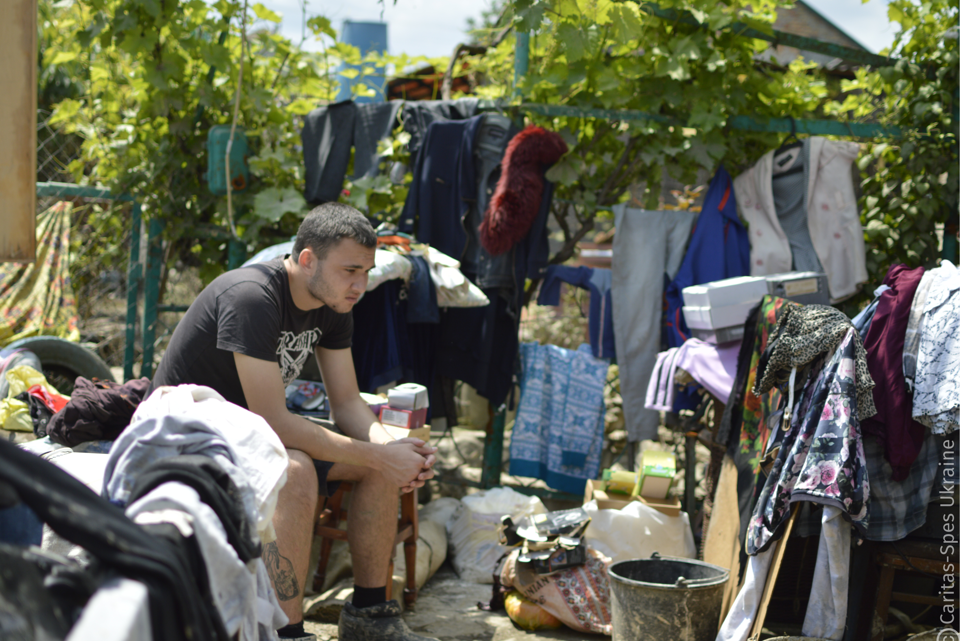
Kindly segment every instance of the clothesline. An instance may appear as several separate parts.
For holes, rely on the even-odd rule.
[[[796,119],[788,117],[763,119],[746,115],[737,115],[729,119],[728,127],[735,130],[780,133],[796,133],[812,135],[827,135],[858,138],[901,137],[904,131],[898,126],[872,123],[811,119]],[[629,109],[618,110],[523,102],[516,106],[500,100],[481,100],[477,106],[480,111],[503,111],[513,109],[547,116],[624,121],[652,121],[670,125],[682,126],[684,122],[671,117]]]

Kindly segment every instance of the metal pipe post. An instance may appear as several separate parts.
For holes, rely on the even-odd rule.
[[[696,443],[698,435],[696,431],[686,431],[685,448],[684,505],[684,509],[688,514],[692,526],[695,513],[696,465]]]
[[[152,377],[152,373],[158,312],[161,266],[163,258],[162,243],[163,222],[152,218],[149,227],[145,290],[143,336],[143,359],[140,373],[141,377]]]
[[[240,240],[232,238],[228,241],[228,270],[232,270],[241,266],[246,260],[247,256],[246,245]]]
[[[487,489],[501,485],[501,480],[503,453],[503,443],[505,427],[506,408],[502,407],[493,418],[490,431],[485,438],[482,474],[480,484],[482,488]]]
[[[140,283],[142,276],[142,265],[140,261],[141,207],[139,203],[134,202],[131,217],[131,226],[127,281],[127,303],[125,333],[124,361],[123,368],[124,381],[128,381],[134,378],[133,368],[135,357],[135,341],[137,317],[137,305]]]
[[[518,97],[520,94],[519,85],[522,79],[527,75],[529,67],[530,47],[529,40],[531,35],[527,32],[516,32],[514,76],[514,92]]]

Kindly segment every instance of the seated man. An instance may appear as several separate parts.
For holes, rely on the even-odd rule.
[[[399,491],[411,491],[432,477],[435,450],[416,438],[393,441],[360,396],[350,348],[353,328],[352,308],[366,289],[369,269],[373,269],[377,234],[360,212],[344,204],[328,203],[315,208],[301,223],[291,255],[224,273],[207,286],[190,307],[176,329],[153,380],[153,387],[190,383],[212,387],[226,399],[261,415],[277,433],[290,455],[287,482],[280,494],[273,522],[279,539],[264,546],[263,556],[277,596],[291,623],[279,631],[281,638],[310,639],[303,631],[302,594],[307,576],[317,496],[330,496],[342,481],[354,481],[348,531],[355,583],[353,602],[345,606],[340,619],[340,641],[376,639],[426,641],[425,637],[413,634],[400,619],[399,604],[386,601],[386,580],[396,529]],[[334,420],[343,434],[332,432],[286,410],[285,386],[297,377],[311,352],[316,353]]]

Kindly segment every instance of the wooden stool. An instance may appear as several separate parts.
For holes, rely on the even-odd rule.
[[[881,568],[875,610],[882,623],[886,624],[891,601],[938,605],[943,605],[946,601],[938,596],[919,595],[892,591],[895,573],[899,571],[929,574],[943,576],[946,572],[945,565],[955,561],[955,557],[951,558],[940,553],[939,544],[916,541],[900,541],[895,544],[879,544],[875,553],[875,562]],[[882,631],[873,641],[882,641]]]
[[[403,596],[406,606],[412,606],[417,599],[416,572],[416,555],[418,532],[417,489],[400,496],[400,514],[397,527],[397,533],[392,546],[389,566],[386,580],[387,600],[392,598],[394,555],[396,545],[403,541],[406,567],[406,583]],[[322,589],[332,546],[334,540],[347,541],[347,530],[340,528],[341,521],[348,521],[348,513],[342,506],[345,494],[353,489],[353,482],[341,482],[340,487],[319,511],[315,523],[314,535],[322,538],[320,554],[313,581],[313,589],[318,592]]]

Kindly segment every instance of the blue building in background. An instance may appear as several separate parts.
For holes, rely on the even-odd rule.
[[[348,20],[343,23],[340,40],[359,49],[362,57],[371,52],[387,53],[387,24],[382,22],[361,22]],[[378,74],[365,77],[359,74],[356,78],[347,78],[339,74],[340,88],[337,98],[338,102],[352,99],[352,87],[356,84],[362,84],[376,92],[375,96],[369,97],[365,96],[353,98],[358,103],[377,103],[386,101],[386,86],[385,69],[380,66]],[[362,74],[362,66],[341,63],[339,71],[349,68],[355,69]]]

